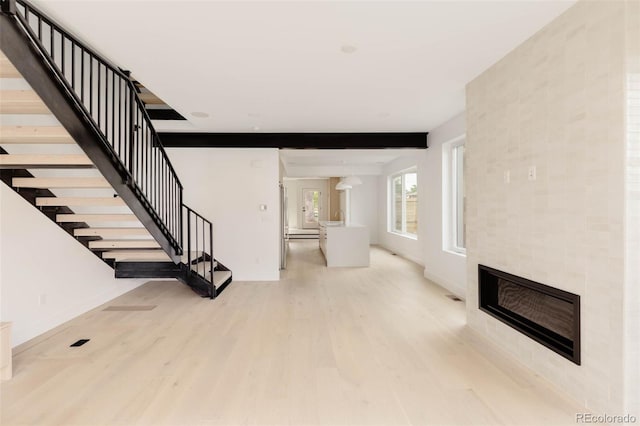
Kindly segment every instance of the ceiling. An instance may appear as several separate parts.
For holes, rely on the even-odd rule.
[[[574,3],[570,1],[553,1],[313,2],[129,1],[100,0],[84,1],[33,0],[43,10],[117,64],[132,71],[142,83],[190,121],[181,123],[164,123],[162,130],[229,132],[371,132],[386,131],[409,132],[428,131],[464,110],[464,88],[467,83]]]
[[[395,149],[373,150],[341,149],[316,150],[282,149],[280,153],[280,158],[285,169],[287,177],[326,177],[354,175],[378,175],[382,173],[385,165],[402,157],[417,157],[425,154],[425,149]]]

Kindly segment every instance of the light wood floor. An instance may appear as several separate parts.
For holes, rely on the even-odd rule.
[[[446,291],[423,279],[420,267],[380,249],[372,249],[371,268],[325,269],[316,242],[291,242],[289,268],[281,282],[234,282],[216,301],[202,299],[177,282],[150,282],[106,305],[157,305],[156,309],[144,311],[103,311],[104,306],[89,312],[34,341],[14,357],[14,380],[2,383],[1,425],[45,424],[74,425],[197,425],[220,424],[324,425],[469,424],[542,425],[575,424],[575,413],[585,411],[560,395],[528,371],[502,363],[495,365],[465,342],[464,304],[445,298]],[[84,337],[92,340],[81,348],[68,348],[70,343]]]

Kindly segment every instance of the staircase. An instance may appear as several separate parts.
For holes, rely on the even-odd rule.
[[[116,278],[177,278],[202,296],[214,298],[232,281],[231,271],[214,258],[212,223],[182,202],[183,187],[166,153],[128,72],[116,67],[24,0],[0,0],[0,179],[114,269]]]

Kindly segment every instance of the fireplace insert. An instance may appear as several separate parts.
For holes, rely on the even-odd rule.
[[[479,293],[479,309],[494,317],[580,366],[580,296],[482,265],[478,265]]]

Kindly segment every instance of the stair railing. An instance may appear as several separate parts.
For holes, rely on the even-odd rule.
[[[160,228],[178,254],[182,254],[182,185],[165,151],[129,73],[120,69],[47,17],[39,10],[24,0],[2,0],[3,11],[13,13],[49,65],[55,72],[86,117],[100,136],[112,159],[124,174],[127,182],[142,201],[146,209]]]
[[[195,211],[187,206],[183,205],[185,211],[184,215],[186,218],[186,228],[187,244],[185,248],[186,251],[187,263],[190,273],[198,274],[211,284],[213,293],[213,272],[215,269],[215,260],[213,254],[213,226],[211,222]]]

